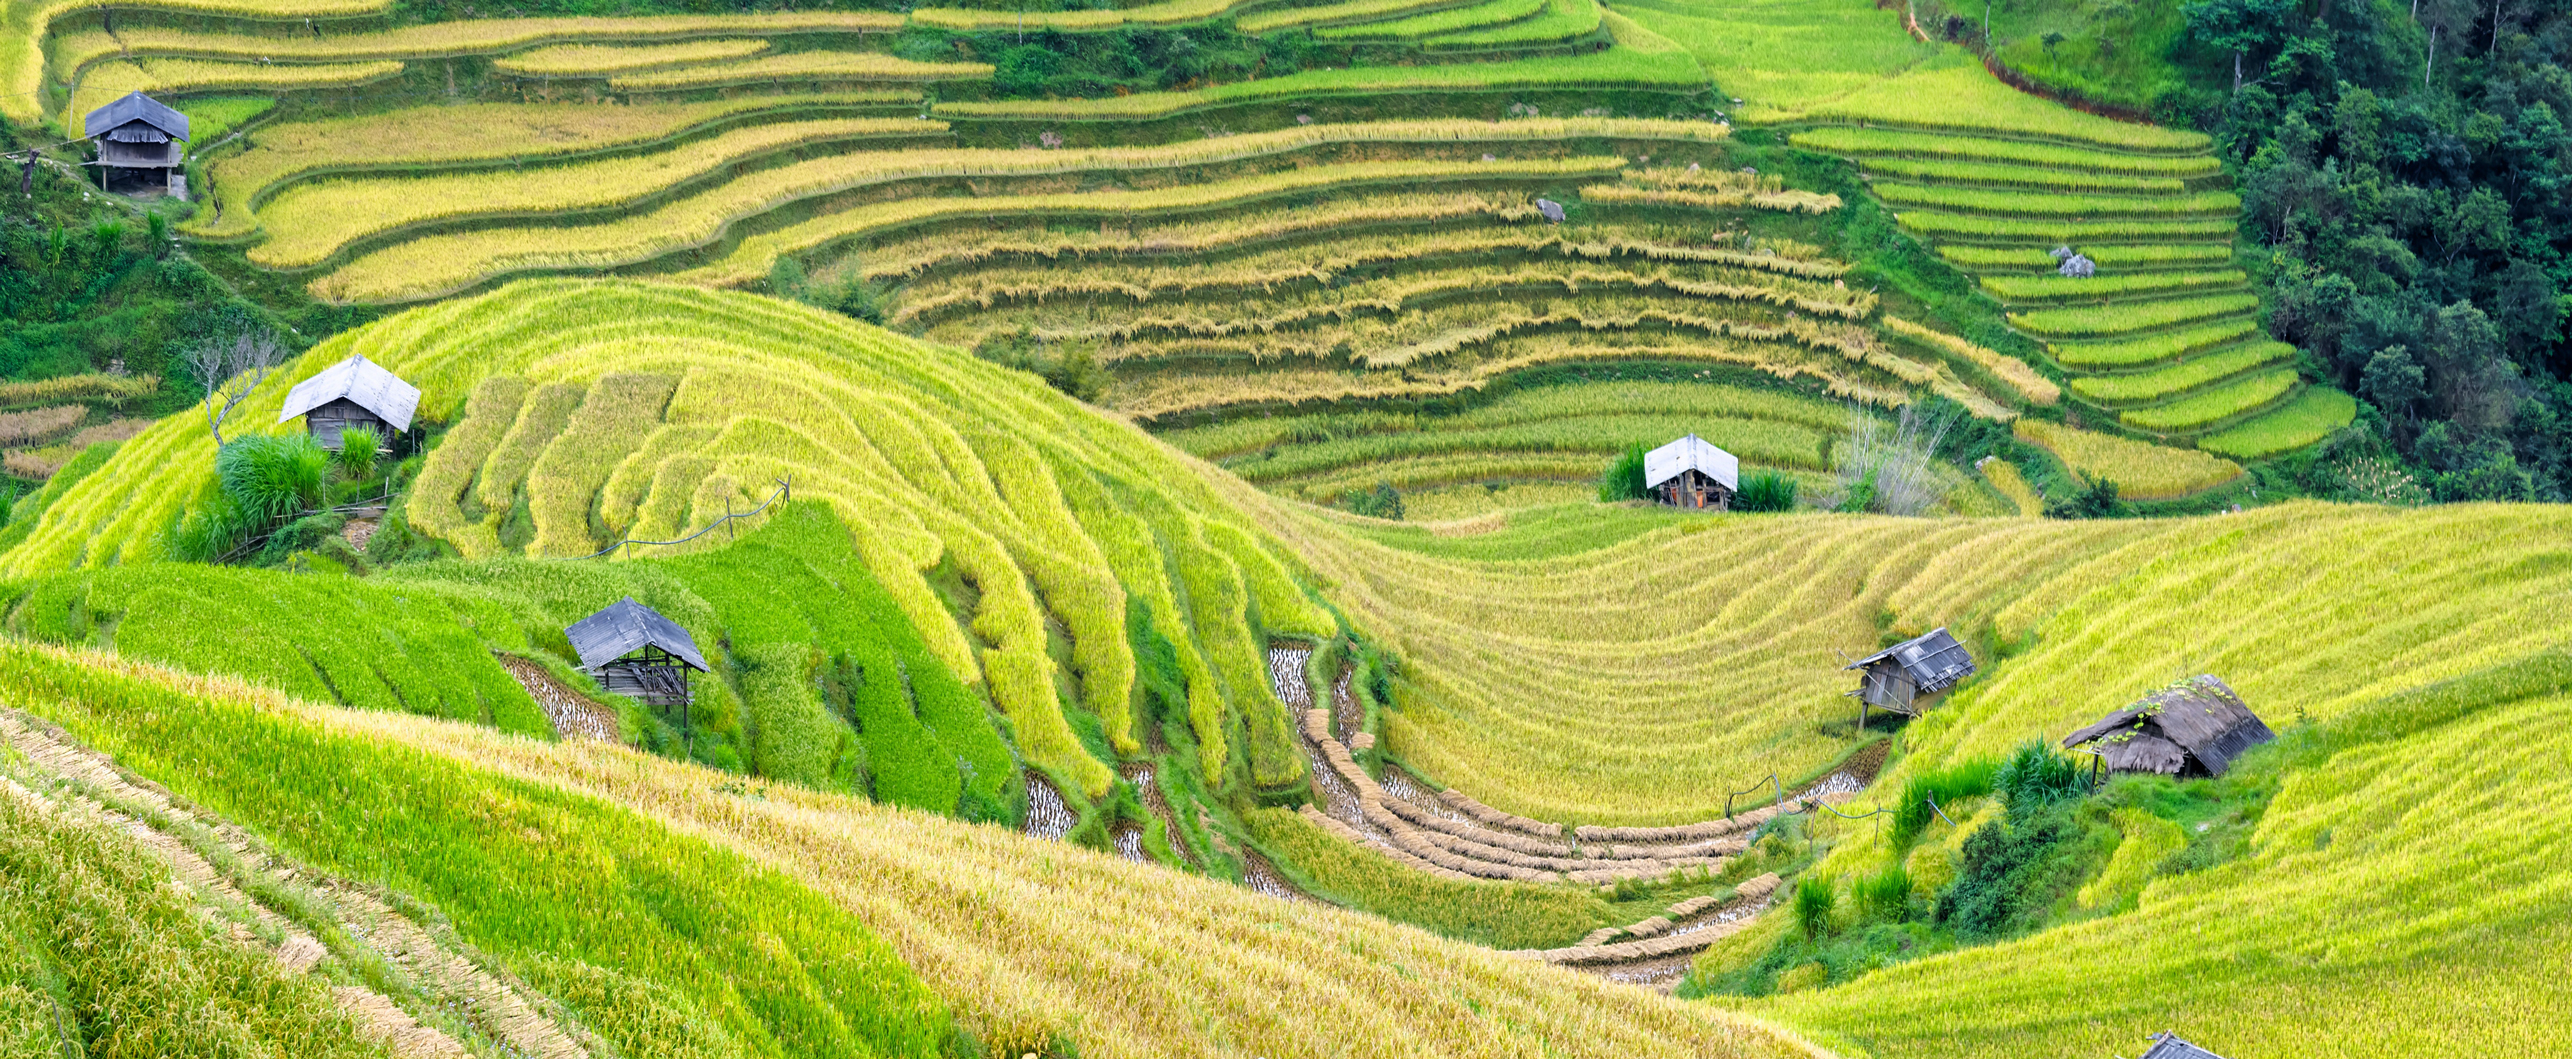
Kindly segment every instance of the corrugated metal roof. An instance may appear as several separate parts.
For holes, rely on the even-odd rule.
[[[2152,1046],[2139,1059],[2226,1059],[2224,1057],[2195,1045],[2168,1032],[2162,1032],[2151,1037]]]
[[[2198,675],[2154,691],[2065,738],[2062,745],[2068,749],[2092,743],[2110,768],[2177,773],[2185,769],[2185,759],[2173,759],[2151,747],[2148,752],[2129,749],[2134,744],[2147,740],[2168,745],[2195,759],[2209,775],[2222,775],[2241,752],[2274,739],[2274,735],[2229,686],[2213,675]]]
[[[282,423],[335,400],[346,398],[378,416],[397,431],[408,431],[422,392],[361,355],[353,355],[294,386],[288,394],[277,421]]]
[[[1952,685],[1975,671],[1975,664],[1966,650],[1943,625],[1924,635],[1902,642],[1844,667],[1848,669],[1862,668],[1889,659],[1904,669],[1921,694],[1933,693]]]
[[[1646,453],[1645,464],[1647,488],[1655,488],[1689,470],[1694,469],[1717,481],[1727,489],[1738,491],[1738,461],[1735,456],[1703,440],[1693,433]]]
[[[710,670],[690,635],[677,624],[629,596],[566,628],[564,633],[578,655],[583,668],[593,670],[648,645],[676,655],[700,672]]]
[[[183,140],[189,138],[189,120],[185,115],[137,91],[132,92],[90,112],[84,119],[83,136],[94,136],[135,121],[142,121],[170,136]]]

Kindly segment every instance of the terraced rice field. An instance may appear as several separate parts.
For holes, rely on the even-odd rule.
[[[424,388],[423,416],[457,423],[412,491],[409,523],[475,557],[508,554],[579,556],[626,535],[666,541],[765,499],[791,474],[796,501],[826,504],[857,525],[867,566],[941,661],[1009,713],[1026,760],[1089,798],[1105,793],[1114,772],[1073,737],[1053,683],[1065,670],[1047,654],[1047,614],[1068,623],[1084,704],[1122,755],[1143,746],[1130,699],[1137,663],[1124,624],[1133,599],[1172,640],[1189,690],[1185,710],[1210,776],[1222,776],[1241,736],[1255,783],[1271,788],[1303,777],[1286,716],[1268,694],[1247,613],[1275,632],[1320,637],[1336,628],[1238,514],[1209,519],[1195,512],[1223,510],[1166,455],[1129,428],[1088,417],[1032,379],[807,309],[685,288],[555,282],[516,286],[492,299],[443,305],[328,343],[286,372],[306,374],[359,351]],[[125,445],[109,466],[63,496],[11,555],[22,572],[145,559],[207,471],[212,440],[173,418]],[[926,578],[942,564],[983,587],[969,634]],[[271,419],[283,387],[262,388],[241,415]],[[741,361],[730,350],[767,349],[784,360]],[[1148,543],[1158,538],[1180,551],[1174,568]],[[1009,434],[988,434],[985,423],[1016,423]],[[1082,458],[1072,438],[1083,433],[1094,447]],[[972,394],[970,413],[951,404],[956,394]]]
[[[1633,381],[1558,384],[1519,390],[1469,411],[1454,414],[1328,413],[1239,419],[1166,433],[1165,439],[1273,493],[1323,504],[1385,483],[1405,494],[1451,488],[1458,496],[1405,517],[1428,522],[1500,507],[1536,506],[1489,495],[1510,487],[1564,486],[1574,501],[1594,497],[1601,467],[1632,445],[1653,445],[1692,432],[1740,456],[1744,468],[1784,471],[1816,494],[1827,486],[1831,444],[1847,429],[1850,411],[1839,402],[1714,383]]]
[[[2202,141],[2129,134],[2100,119],[2075,114],[2047,128],[2003,121],[1984,128],[1951,124],[1935,133],[1822,128],[1793,134],[1796,143],[1855,157],[1895,214],[1960,267],[1980,274],[1983,289],[2010,309],[2011,323],[2045,342],[2071,378],[2071,392],[2107,408],[2126,427],[2174,439],[2193,439],[2283,411],[2305,384],[2270,370],[2293,354],[2259,335],[2253,319],[2258,304],[2242,271],[2208,267],[2225,262],[2237,197],[2213,185],[2220,179]],[[2049,242],[2096,257],[2095,277],[2058,277]],[[2339,424],[2302,416],[2274,427],[2309,443]],[[1850,109],[1846,115],[1916,125],[1925,117]],[[2030,136],[2045,136],[2042,152],[2028,150]]]
[[[1959,268],[1976,275],[2018,328],[2044,342],[2078,398],[2127,429],[2184,445],[2243,428],[2230,453],[2275,454],[2313,443],[2341,424],[2329,399],[2302,402],[2303,381],[2278,386],[2270,373],[2283,360],[2256,330],[2257,299],[2231,258],[2238,203],[2202,135],[2094,117],[2009,89],[1960,50],[1913,42],[1901,29],[1901,14],[1854,3],[1727,6],[1721,13],[1653,1],[1633,13],[1644,24],[1692,48],[1720,90],[1741,98],[1736,115],[1746,122],[1782,127],[1794,145],[1849,157],[1899,223]],[[2087,256],[2098,265],[2094,278],[2056,277],[2058,247]],[[1880,43],[1872,50],[1840,42],[1861,35]]]

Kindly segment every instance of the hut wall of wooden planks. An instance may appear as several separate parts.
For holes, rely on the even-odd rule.
[[[1732,455],[1691,433],[1645,454],[1645,482],[1647,492],[1662,504],[1690,509],[1727,511],[1732,498],[1738,491],[1738,459]]]

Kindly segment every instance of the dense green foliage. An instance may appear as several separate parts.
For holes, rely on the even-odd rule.
[[[1316,64],[1347,65],[1351,49],[1321,45],[1308,31],[1256,36],[1241,33],[1227,20],[1180,30],[1133,27],[1094,33],[1066,33],[1049,27],[1036,30],[957,33],[916,25],[906,28],[894,43],[894,54],[923,61],[953,61],[963,56],[995,66],[991,89],[998,96],[1018,98],[1096,98],[1138,91],[1166,91],[1206,83],[1221,83],[1288,74]]]
[[[2307,351],[2330,378],[2364,400],[2358,424],[2307,472],[2308,484],[2327,490],[2361,462],[2391,461],[2441,500],[2564,498],[2572,488],[2572,356],[2562,325],[2572,284],[2572,215],[2563,208],[2571,184],[2572,12],[2555,6],[2375,2],[2325,5],[2318,15],[2247,0],[2208,0],[2187,6],[2195,46],[2177,57],[2224,75],[2235,52],[2249,75],[2222,100],[2212,123],[2240,177],[2246,229],[2276,261],[2267,279],[2272,330]]]

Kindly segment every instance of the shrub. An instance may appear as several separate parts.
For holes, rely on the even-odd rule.
[[[1388,482],[1379,482],[1372,491],[1350,493],[1344,500],[1350,510],[1359,515],[1399,521],[1404,517],[1403,503],[1398,492]]]
[[[1602,477],[1599,496],[1603,502],[1612,502],[1644,498],[1648,495],[1645,474],[1646,448],[1636,444],[1615,459],[1608,467]]]
[[[1931,805],[1943,806],[1964,798],[1986,795],[1992,793],[1998,764],[1988,759],[1972,759],[1946,768],[1916,775],[1906,783],[1901,803],[1895,811],[1891,837],[1897,847],[1908,846],[1934,817]]]
[[[2078,838],[2078,831],[2066,813],[2039,811],[2027,819],[1997,819],[1977,830],[1964,842],[1957,880],[1940,898],[1935,916],[1968,940],[2003,936],[2028,926],[2043,916],[2048,902],[2047,888],[2060,859],[2052,855]]]
[[[1909,897],[1914,882],[1903,866],[1896,864],[1875,875],[1858,878],[1853,886],[1853,897],[1861,915],[1868,920],[1898,923],[1910,917]]]
[[[1734,510],[1748,512],[1781,512],[1793,510],[1797,505],[1798,482],[1778,471],[1756,472],[1744,479],[1732,505]]]
[[[2127,508],[2118,498],[2119,487],[2116,482],[2103,478],[2098,478],[2069,498],[2050,501],[2045,505],[2044,516],[2055,519],[2090,519],[2114,517],[2127,512]]]
[[[307,434],[286,435],[253,435],[234,439],[219,450],[216,460],[217,475],[223,492],[234,503],[245,520],[262,528],[306,509],[320,505],[329,454]]]
[[[1797,883],[1794,898],[1794,911],[1797,923],[1807,939],[1817,939],[1829,931],[1837,900],[1836,889],[1830,881],[1815,877],[1806,877]]]

